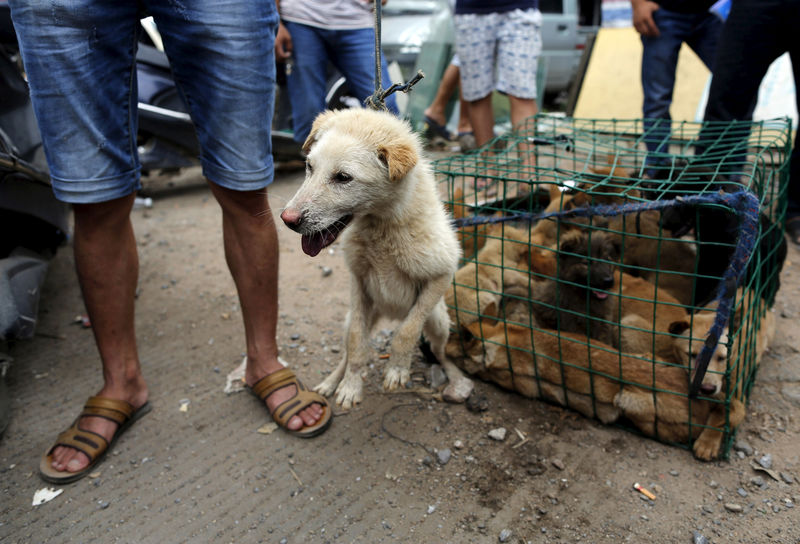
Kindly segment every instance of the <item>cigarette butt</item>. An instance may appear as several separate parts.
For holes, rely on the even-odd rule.
[[[656,496],[637,482],[638,483],[634,483],[633,487],[648,498],[652,500],[656,500]]]
[[[390,354],[381,354],[380,356],[379,354],[379,359],[388,359],[390,358]]]

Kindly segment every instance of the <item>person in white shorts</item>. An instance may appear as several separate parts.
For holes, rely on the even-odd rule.
[[[482,146],[494,137],[494,118],[492,108],[492,91],[496,89],[509,97],[512,127],[517,127],[524,119],[537,113],[536,79],[538,59],[541,52],[541,14],[538,8],[538,0],[456,0],[454,19],[456,31],[456,51],[461,63],[460,79],[463,96],[469,103],[469,114],[477,145]]]

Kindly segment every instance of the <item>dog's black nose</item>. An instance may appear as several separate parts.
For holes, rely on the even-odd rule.
[[[603,289],[608,289],[612,287],[614,283],[614,279],[613,276],[607,276],[603,278],[602,277],[600,287]]]
[[[290,228],[295,231],[298,231],[302,225],[304,220],[304,214],[300,211],[295,209],[291,209],[287,208],[282,212],[280,216],[284,223]]]

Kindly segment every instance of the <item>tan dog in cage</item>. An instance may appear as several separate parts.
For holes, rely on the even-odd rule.
[[[709,460],[719,456],[726,420],[724,406],[711,400],[688,400],[688,376],[683,368],[644,357],[618,353],[612,346],[588,338],[580,334],[532,329],[502,322],[489,323],[478,321],[466,327],[462,334],[463,358],[458,361],[466,371],[532,398],[542,398],[571,408],[588,417],[595,417],[604,423],[613,423],[623,416],[632,422],[644,434],[669,442],[688,442],[691,436],[694,440],[693,451],[699,459]],[[727,421],[732,430],[744,419],[744,406],[738,399],[732,399]]]
[[[766,307],[764,300],[757,296],[752,290],[738,288],[735,299],[739,305],[734,315],[733,322],[724,328],[716,348],[710,359],[700,390],[701,394],[711,397],[722,397],[725,392],[725,375],[730,357],[732,365],[731,374],[735,381],[734,397],[741,399],[743,382],[745,378],[742,374],[751,370],[740,366],[740,358],[745,356],[746,351],[752,350],[754,365],[758,366],[763,355],[774,337],[775,329],[775,320],[774,313]],[[709,311],[702,310],[693,316],[670,324],[669,332],[677,336],[673,338],[673,352],[676,360],[690,369],[694,376],[696,360],[716,317],[716,303],[705,306]],[[760,328],[755,333],[755,342],[749,347],[745,341],[748,336],[753,337],[752,327],[758,322]],[[729,330],[738,331],[733,345],[729,348]],[[743,315],[746,323],[742,326]],[[761,315],[760,322],[755,318]]]
[[[437,191],[432,171],[422,155],[421,142],[405,122],[388,113],[362,109],[323,112],[316,118],[303,148],[307,156],[306,179],[280,215],[285,224],[302,235],[302,251],[313,257],[341,236],[341,243],[351,275],[351,305],[346,320],[346,350],[338,367],[314,389],[324,395],[336,394],[336,403],[347,409],[362,400],[362,376],[372,355],[368,337],[380,317],[400,321],[392,340],[390,361],[384,373],[383,388],[391,391],[409,382],[411,361],[423,332],[450,381],[443,394],[450,401],[465,401],[472,389],[472,382],[444,356],[450,322],[443,297],[458,266],[460,250],[456,236]]]

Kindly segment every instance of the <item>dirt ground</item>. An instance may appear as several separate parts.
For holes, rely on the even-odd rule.
[[[331,430],[314,440],[302,440],[279,432],[258,432],[271,419],[251,394],[224,392],[227,374],[240,364],[244,344],[240,312],[221,249],[220,212],[196,170],[187,170],[178,176],[146,181],[153,208],[133,211],[141,261],[137,322],[140,353],[155,409],[126,433],[96,471],[44,505],[31,506],[35,491],[45,487],[37,472],[40,455],[100,386],[99,361],[90,331],[73,322],[84,311],[68,246],[54,260],[43,292],[37,337],[9,347],[14,361],[7,379],[13,408],[12,423],[0,441],[0,541],[11,543],[77,542],[168,543],[201,542],[335,543],[633,542],[800,543],[800,365],[798,351],[800,286],[798,249],[791,248],[776,306],[778,329],[776,341],[765,357],[730,461],[697,462],[690,452],[584,418],[568,410],[518,396],[486,383],[476,383],[476,394],[485,398],[485,412],[437,401],[426,382],[430,370],[421,361],[414,367],[415,388],[391,395],[381,392],[379,352],[366,383],[364,403],[351,411],[338,413]],[[282,355],[308,384],[316,384],[337,363],[343,345],[342,324],[348,300],[348,274],[337,246],[312,259],[301,252],[299,236],[280,225],[281,261],[279,337]],[[283,169],[271,190],[273,208],[279,209],[299,185],[302,172]],[[651,501],[632,488],[636,481],[657,495]],[[501,426],[508,431],[503,441],[492,440],[487,433]],[[771,473],[752,468],[771,455]],[[381,333],[376,339],[377,349],[386,341]]]

